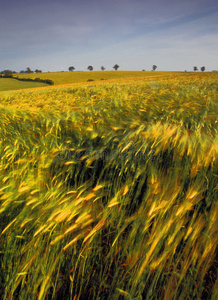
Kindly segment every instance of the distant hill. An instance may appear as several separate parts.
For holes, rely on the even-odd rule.
[[[162,72],[154,71],[156,72],[149,71],[143,72],[145,71],[77,71],[79,72],[73,71],[75,72],[49,72],[43,73],[17,74],[18,78],[32,78],[49,79],[53,81],[55,85],[66,84],[86,82],[91,81],[95,81],[115,79],[130,78],[139,77],[158,76],[167,75],[171,75],[180,72]]]

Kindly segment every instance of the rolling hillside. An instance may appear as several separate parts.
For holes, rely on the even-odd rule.
[[[3,299],[41,300],[54,299],[92,300],[113,299],[217,299],[217,262],[216,253],[218,241],[217,229],[218,217],[217,185],[218,163],[218,125],[217,121],[218,103],[217,93],[218,77],[217,73],[185,74],[152,72],[147,76],[137,77],[102,80],[90,82],[73,83],[25,90],[0,92],[0,245],[0,293]],[[54,74],[57,83],[64,79]],[[90,77],[96,73],[87,72]]]

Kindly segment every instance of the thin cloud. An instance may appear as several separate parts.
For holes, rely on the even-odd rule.
[[[0,33],[1,46],[0,50],[1,68],[21,69],[32,64],[34,68],[39,68],[38,64],[45,67],[41,69],[54,70],[66,68],[69,64],[81,69],[86,69],[86,64],[91,64],[100,70],[100,65],[108,65],[107,69],[115,63],[122,64],[122,69],[147,69],[151,65],[157,62],[162,70],[184,70],[194,57],[198,59],[196,63],[200,64],[202,60],[212,69],[218,68],[216,64],[217,60],[218,3],[214,0],[185,0],[181,1],[163,0],[113,0],[109,2],[97,0],[90,1],[86,0],[81,1],[71,0],[40,0],[36,1],[30,0],[2,0],[0,15],[0,29],[4,28]]]

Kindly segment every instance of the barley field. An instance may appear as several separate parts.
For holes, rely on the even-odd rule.
[[[134,77],[141,78],[147,78],[152,76],[154,77],[175,75],[176,74],[185,74],[181,72],[176,72],[146,71],[147,72],[139,71],[74,71],[72,72],[45,72],[41,73],[19,74],[15,75],[19,78],[29,78],[34,79],[38,77],[42,79],[49,79],[53,81],[55,85],[78,83],[93,81],[98,81],[115,79],[117,80],[127,78],[125,79],[130,79]]]
[[[136,76],[120,79],[113,78],[107,81],[79,83],[14,91],[0,92],[0,262],[1,266],[0,281],[0,294],[3,300],[12,299],[28,300],[33,299],[72,299],[115,300],[164,299],[214,299],[218,299],[217,259],[216,255],[218,238],[218,203],[217,198],[218,160],[218,77],[217,73],[160,74],[152,72],[149,76]]]

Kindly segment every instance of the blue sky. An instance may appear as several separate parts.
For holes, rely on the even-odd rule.
[[[103,66],[108,70],[112,70],[114,64],[118,64],[121,70],[151,70],[153,64],[157,65],[157,70],[173,70],[178,71],[193,70],[193,66],[205,66],[207,71],[218,70],[218,0],[212,0],[91,0],[0,0],[0,70],[9,69],[17,71],[24,70],[29,66],[32,70],[39,69],[45,72],[68,70],[68,66],[74,66],[77,71],[87,70],[88,65],[92,65],[96,71]]]

